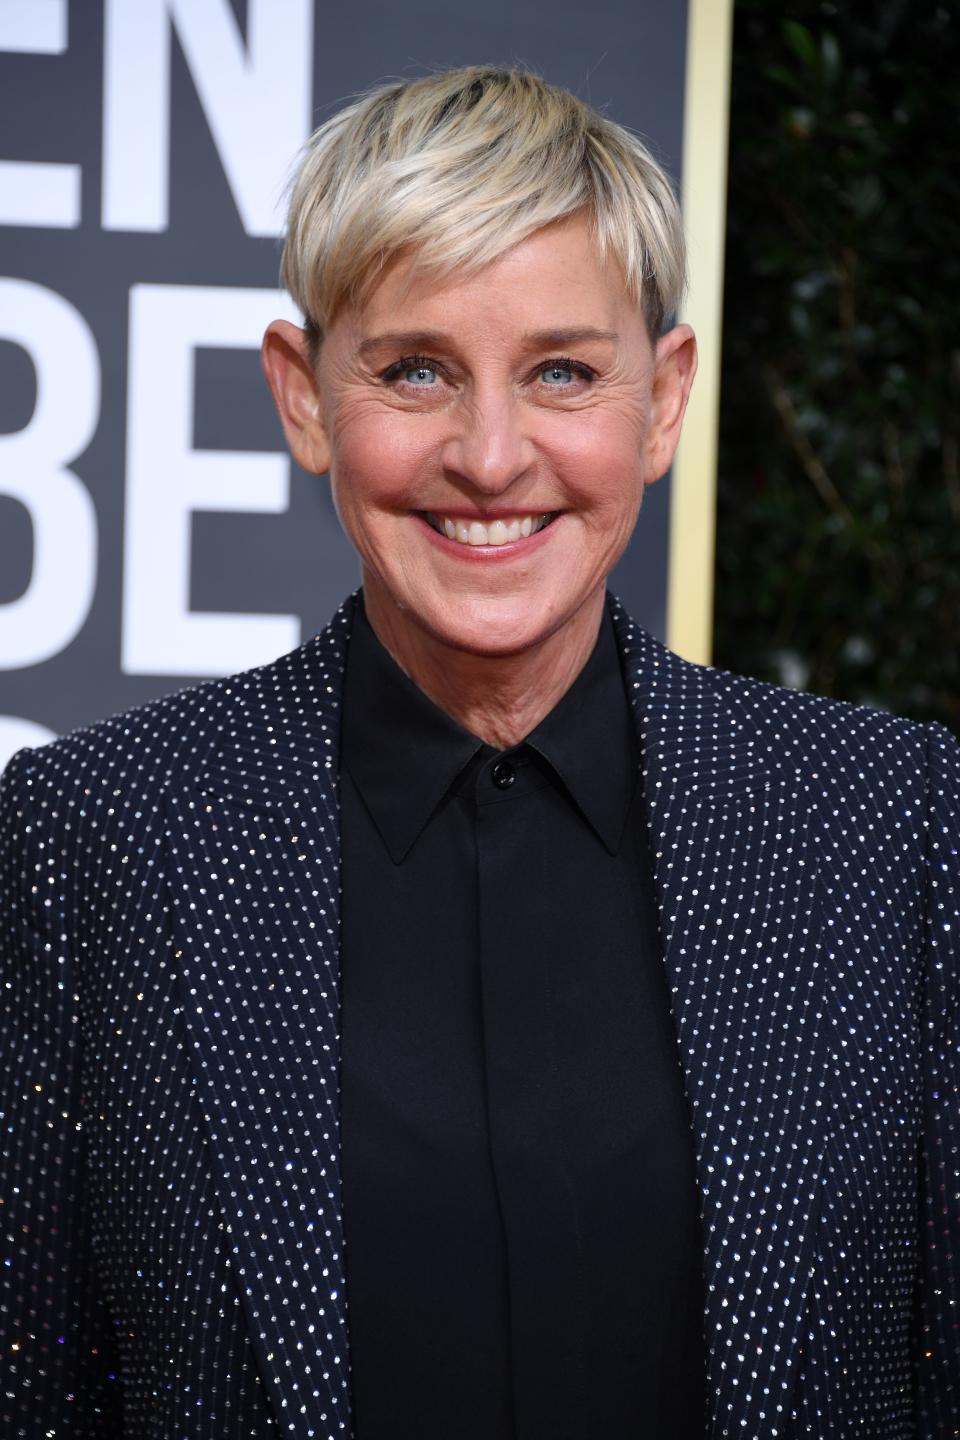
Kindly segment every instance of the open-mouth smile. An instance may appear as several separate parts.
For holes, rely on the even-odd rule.
[[[417,512],[435,532],[456,544],[466,547],[486,547],[497,548],[514,544],[532,537],[552,524],[561,512],[518,512],[512,515],[505,515],[486,522],[457,515],[447,515],[441,512]]]

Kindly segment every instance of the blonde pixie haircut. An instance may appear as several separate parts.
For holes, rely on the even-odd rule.
[[[523,69],[471,66],[377,87],[331,117],[309,138],[292,189],[282,269],[283,283],[302,312],[314,352],[334,314],[344,303],[363,304],[384,268],[404,250],[412,255],[412,274],[446,277],[456,270],[474,272],[540,228],[582,210],[590,215],[601,258],[611,253],[621,265],[629,292],[641,308],[652,338],[679,307],[685,280],[684,242],[679,208],[669,179],[639,139],[568,92]]]

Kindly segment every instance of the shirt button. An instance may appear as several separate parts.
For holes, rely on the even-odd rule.
[[[494,765],[491,773],[494,784],[501,789],[507,789],[513,784],[516,778],[516,769],[509,761],[501,760]]]

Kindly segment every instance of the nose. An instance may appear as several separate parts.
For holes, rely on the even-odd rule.
[[[530,469],[533,462],[533,444],[525,430],[522,405],[508,390],[491,387],[475,393],[457,412],[454,430],[445,443],[442,458],[447,473],[468,483],[473,490],[488,496],[501,494]]]

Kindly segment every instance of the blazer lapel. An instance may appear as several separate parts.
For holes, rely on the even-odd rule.
[[[198,1059],[196,1087],[215,1161],[220,1206],[262,1376],[285,1425],[303,1436],[350,1433],[350,1405],[341,1209],[338,1080],[339,1038],[339,830],[337,789],[340,701],[352,599],[319,636],[274,664],[212,689],[211,729],[218,737],[193,787],[167,796],[169,857],[176,952],[183,984],[183,1013]]]
[[[771,696],[749,709],[744,683],[725,694],[718,672],[685,663],[643,631],[615,603],[614,615],[644,755],[644,775],[668,977],[694,1131],[704,1222],[708,1383],[715,1434],[780,1436],[788,1416],[816,1232],[820,1173],[826,1140],[821,1092],[828,1072],[827,959],[820,935],[815,807],[799,793],[817,790],[790,760],[789,724]]]

